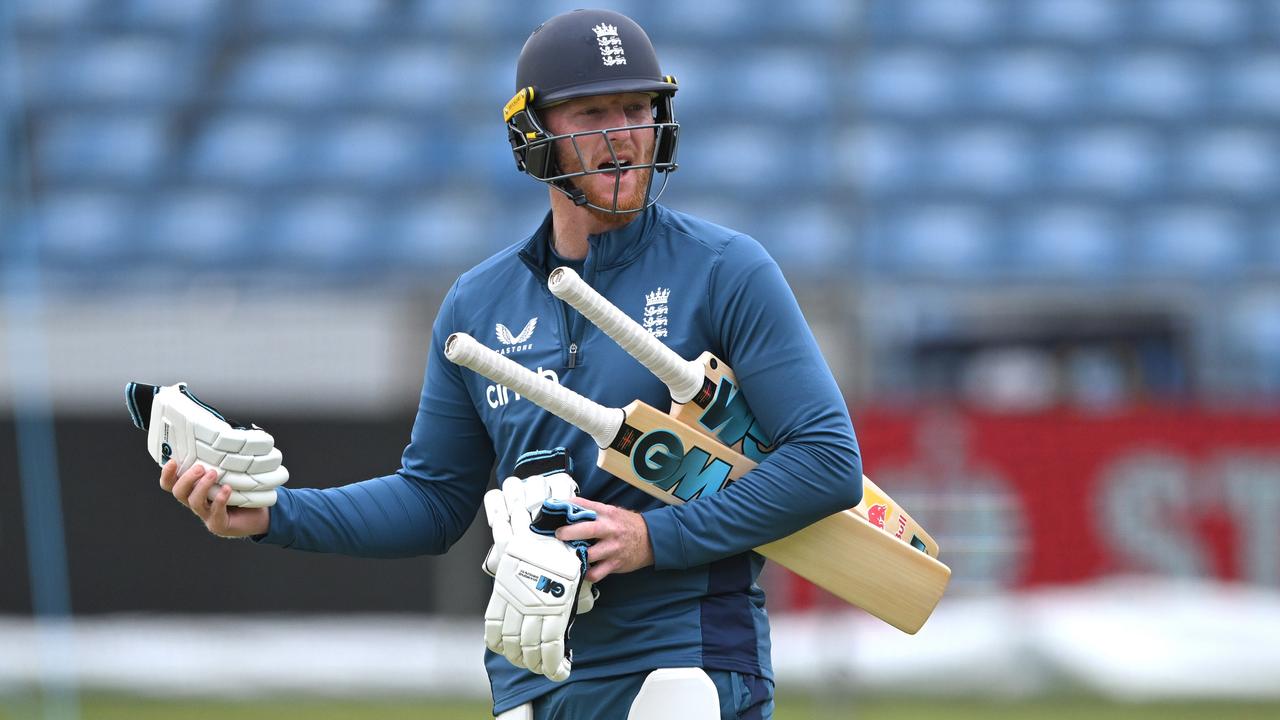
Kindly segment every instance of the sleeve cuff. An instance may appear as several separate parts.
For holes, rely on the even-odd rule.
[[[291,491],[281,486],[277,491],[277,502],[269,508],[269,519],[268,532],[264,534],[251,536],[251,540],[255,543],[278,545],[284,547],[290,546],[294,542],[295,516],[296,507],[291,495]]]
[[[653,552],[655,570],[672,570],[688,568],[687,557],[683,541],[683,530],[675,516],[676,507],[667,506],[640,513],[647,526],[651,548]]]

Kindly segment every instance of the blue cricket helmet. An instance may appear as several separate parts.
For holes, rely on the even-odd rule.
[[[616,196],[612,209],[592,204],[570,179],[589,174],[618,172],[616,168],[563,173],[555,160],[554,142],[600,132],[607,138],[611,129],[554,136],[546,128],[537,111],[560,102],[587,96],[635,92],[649,93],[653,98],[654,123],[626,128],[652,127],[655,133],[654,156],[649,163],[630,165],[631,169],[649,168],[664,175],[661,193],[669,173],[678,167],[675,159],[679,127],[674,117],[673,96],[677,89],[675,77],[662,74],[654,47],[644,30],[630,18],[610,10],[577,10],[552,17],[534,30],[523,47],[517,63],[515,95],[502,112],[518,169],[568,195],[575,203],[611,213],[638,212],[645,209],[619,210]],[[658,200],[655,195],[644,207]]]

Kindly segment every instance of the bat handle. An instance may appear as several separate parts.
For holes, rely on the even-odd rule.
[[[572,269],[572,268],[562,267],[554,269],[548,279],[548,286],[553,295],[568,303],[611,338],[630,355],[648,369],[668,387],[674,401],[678,403],[688,402],[702,387],[704,372],[699,363],[684,359],[592,288]]]
[[[622,409],[605,407],[547,378],[541,376],[483,345],[466,333],[454,333],[447,338],[444,350],[446,356],[451,362],[470,369],[495,382],[504,385],[530,401],[591,435],[599,447],[607,447],[617,434],[626,416]]]

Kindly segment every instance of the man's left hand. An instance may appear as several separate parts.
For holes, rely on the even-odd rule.
[[[612,573],[630,572],[652,565],[654,561],[647,524],[639,513],[615,506],[575,497],[573,503],[585,509],[595,511],[597,520],[565,525],[556,530],[556,538],[563,541],[580,540],[595,541],[588,550],[589,570],[585,579],[595,584]]]

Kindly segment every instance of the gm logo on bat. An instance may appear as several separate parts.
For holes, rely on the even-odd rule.
[[[633,445],[630,455],[631,467],[636,476],[687,502],[702,495],[717,492],[728,484],[732,465],[718,458],[712,458],[708,452],[696,446],[686,450],[680,438],[672,432],[664,430],[654,430],[645,434]]]

